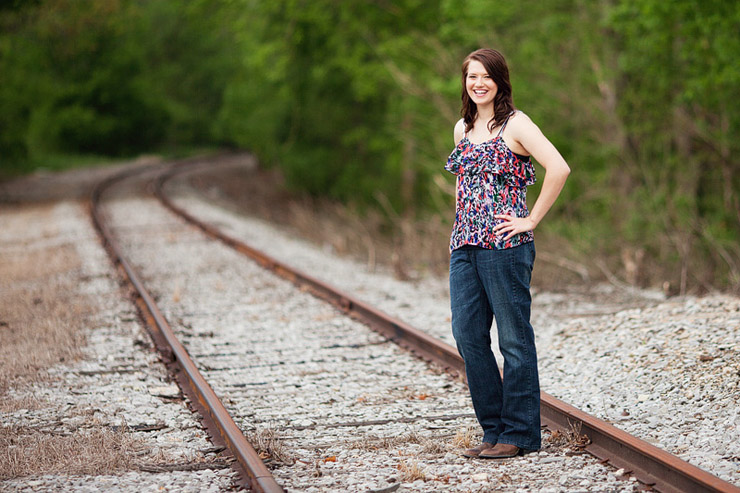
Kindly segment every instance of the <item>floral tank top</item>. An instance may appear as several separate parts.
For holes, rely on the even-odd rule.
[[[489,249],[504,249],[514,247],[535,240],[532,231],[518,234],[508,240],[504,240],[506,233],[494,233],[493,228],[503,220],[495,219],[494,214],[507,214],[518,217],[527,217],[529,212],[526,202],[526,187],[535,183],[535,172],[531,157],[514,154],[501,137],[503,131],[508,121],[508,117],[496,137],[479,144],[471,143],[466,134],[449,156],[445,169],[457,176],[456,207],[455,221],[451,235],[450,252],[465,245],[473,245]]]

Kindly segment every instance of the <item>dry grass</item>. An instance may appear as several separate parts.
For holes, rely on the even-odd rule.
[[[544,434],[542,442],[542,450],[550,453],[563,452],[567,447],[567,442],[568,442],[566,434],[561,432],[558,430],[553,430],[548,433]]]
[[[412,482],[418,480],[426,481],[427,477],[424,468],[418,464],[418,462],[411,460],[408,461],[402,460],[397,467],[400,473],[401,481]]]
[[[455,447],[465,449],[471,448],[478,445],[479,435],[479,431],[475,428],[467,426],[469,427],[460,428],[457,430],[452,442]]]
[[[244,435],[263,460],[271,459],[280,462],[288,464],[292,463],[293,459],[279,437],[277,431],[273,428],[259,428]]]
[[[556,430],[551,431],[543,440],[543,450],[550,452],[559,452],[582,453],[585,447],[590,443],[590,439],[585,434],[581,434],[581,422],[571,423],[568,430],[564,431]]]
[[[16,246],[17,250],[13,252],[4,252],[0,259],[0,271],[9,286],[13,282],[28,282],[41,280],[67,273],[80,267],[80,261],[73,245],[64,245],[48,248],[35,249],[30,245],[21,244]]]
[[[362,440],[355,441],[348,444],[352,448],[367,451],[384,450],[398,448],[408,444],[418,444],[422,446],[420,451],[421,453],[438,454],[446,452],[447,448],[444,441],[437,439],[424,436],[415,431],[411,431],[401,435],[390,437],[384,437],[370,436]]]
[[[122,431],[99,430],[79,431],[67,436],[62,436],[39,432],[28,428],[2,427],[0,431],[0,480],[42,474],[107,474],[134,468],[133,458],[138,448],[138,442]]]
[[[10,387],[39,380],[44,378],[44,370],[57,363],[77,359],[80,355],[80,347],[85,343],[82,329],[85,319],[90,315],[90,308],[84,297],[75,296],[76,279],[69,274],[78,270],[80,261],[71,247],[25,251],[21,254],[3,256],[0,262],[0,272],[6,281],[0,295],[0,364],[0,396],[4,395]]]
[[[381,265],[391,268],[396,276],[403,279],[415,276],[414,271],[429,270],[438,274],[445,273],[449,262],[446,246],[449,240],[450,223],[444,221],[438,216],[431,216],[421,220],[414,220],[398,215],[382,195],[378,195],[378,207],[374,210],[361,211],[330,201],[297,196],[286,187],[283,179],[278,171],[258,169],[249,170],[244,167],[219,167],[211,174],[201,173],[191,178],[190,184],[197,189],[204,190],[211,200],[219,202],[221,206],[262,218],[291,230],[301,237],[331,250],[340,255],[347,255],[367,264],[370,271]],[[220,194],[208,193],[218,189]]]
[[[21,397],[10,399],[0,399],[0,412],[8,413],[12,413],[22,409],[29,410],[38,410],[48,405],[48,402],[42,401],[38,397],[31,395],[26,395]]]
[[[579,422],[569,422],[569,429],[566,433],[567,445],[573,450],[583,450],[586,446],[590,444],[591,442],[587,435],[581,433],[582,426],[582,422],[578,421]]]
[[[40,409],[59,405],[59,403],[39,400],[32,390],[50,379],[47,369],[55,365],[79,359],[85,342],[85,327],[92,315],[94,305],[90,297],[79,293],[81,262],[74,245],[64,244],[39,248],[40,242],[53,243],[57,233],[55,224],[49,217],[49,206],[28,206],[2,216],[3,223],[9,236],[18,230],[18,237],[23,237],[30,226],[38,236],[38,241],[14,242],[0,253],[0,384],[0,411],[11,414],[21,409]],[[49,433],[22,426],[0,427],[0,480],[38,474],[102,474],[131,468],[134,456],[131,452],[137,443],[125,430],[116,432],[103,428],[89,428],[83,431]],[[95,426],[92,419],[89,424]]]
[[[209,199],[238,213],[259,217],[290,230],[296,235],[341,255],[345,255],[367,264],[371,271],[378,265],[391,269],[398,279],[416,278],[419,272],[430,272],[437,275],[446,275],[449,267],[448,246],[453,217],[454,201],[451,197],[447,214],[432,214],[419,218],[407,217],[395,211],[383,193],[377,193],[377,206],[362,211],[331,201],[299,196],[288,189],[278,170],[250,169],[244,166],[222,166],[213,168],[212,173],[199,173],[190,178],[190,185],[206,194]],[[555,234],[538,231],[538,260],[532,284],[539,289],[561,290],[567,284],[581,285],[599,270],[574,260],[582,256],[569,242]]]

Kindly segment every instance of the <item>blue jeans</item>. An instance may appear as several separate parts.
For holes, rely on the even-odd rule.
[[[453,251],[450,260],[450,286],[452,317],[452,329],[458,350],[464,360],[469,389],[477,419],[483,430],[483,442],[511,444],[526,450],[537,450],[541,447],[540,426],[540,396],[534,332],[530,322],[531,297],[529,287],[535,255],[534,242],[529,242],[513,248],[495,250],[466,246]],[[504,357],[503,382],[491,346],[491,327],[495,316],[500,350]]]

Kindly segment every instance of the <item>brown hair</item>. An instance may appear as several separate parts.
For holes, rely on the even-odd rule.
[[[508,67],[502,53],[492,49],[479,49],[469,54],[462,63],[462,104],[461,115],[464,121],[466,133],[472,129],[477,115],[477,106],[468,95],[466,87],[466,81],[469,63],[472,59],[480,62],[484,67],[497,86],[497,93],[494,99],[494,115],[487,125],[490,133],[497,126],[502,124],[510,114],[515,111],[512,94],[512,89],[509,77]]]

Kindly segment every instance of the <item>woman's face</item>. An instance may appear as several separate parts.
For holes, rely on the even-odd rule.
[[[476,60],[470,60],[467,70],[466,81],[466,89],[469,96],[476,105],[481,106],[492,104],[497,93],[498,88],[496,84],[487,72],[482,63]]]

